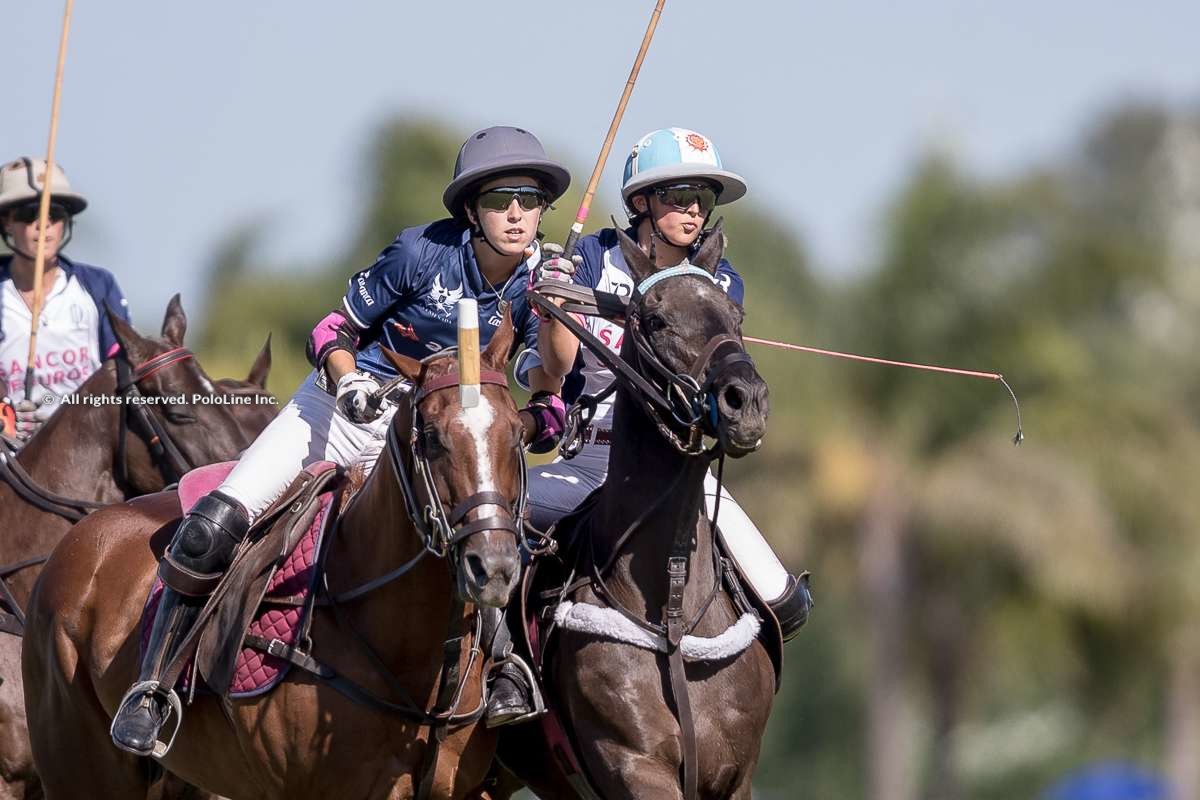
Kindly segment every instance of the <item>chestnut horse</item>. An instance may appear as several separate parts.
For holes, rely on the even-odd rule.
[[[148,442],[154,434],[171,440],[184,466],[196,466],[229,459],[245,448],[269,421],[276,408],[264,387],[270,364],[269,340],[253,365],[247,382],[226,379],[215,382],[217,393],[246,399],[227,404],[194,403],[193,396],[213,393],[213,385],[194,358],[185,357],[137,380],[135,389],[159,427],[159,434],[130,421],[122,430],[121,414],[131,410],[124,405],[64,404],[15,456],[6,452],[8,480],[0,480],[0,566],[0,581],[11,594],[0,598],[0,746],[0,798],[21,798],[41,795],[27,735],[20,666],[21,616],[43,561],[77,518],[99,505],[161,490],[174,468],[166,453],[156,457]],[[119,317],[108,315],[132,378],[144,364],[154,371],[158,359],[188,352],[182,349],[187,322],[177,294],[167,306],[159,340],[142,337]],[[112,359],[83,383],[76,395],[81,398],[116,398],[119,366]],[[159,404],[150,399],[183,396],[183,403]],[[29,494],[40,496],[42,507],[29,500]],[[60,502],[45,502],[45,496],[56,496]]]
[[[518,528],[524,500],[523,428],[502,372],[515,335],[507,315],[483,354],[483,383],[480,404],[464,410],[458,393],[458,370],[452,354],[438,354],[421,363],[391,353],[394,364],[415,387],[399,399],[383,454],[328,536],[324,566],[326,583],[314,612],[311,655],[334,680],[294,667],[272,692],[241,700],[200,692],[187,709],[173,746],[160,761],[168,770],[197,787],[229,797],[281,798],[461,797],[482,781],[495,753],[495,737],[480,724],[484,697],[478,607],[505,604],[519,576]],[[146,765],[109,741],[110,718],[138,672],[140,615],[161,554],[181,513],[175,493],[166,492],[99,510],[73,528],[48,562],[30,601],[23,664],[33,751],[49,798],[142,797],[149,786]]]
[[[698,252],[692,267],[658,271],[630,238],[620,233],[622,252],[638,288],[630,299],[620,363],[609,363],[618,381],[608,479],[591,499],[590,510],[565,523],[567,552],[576,552],[573,575],[587,580],[572,583],[560,598],[578,607],[558,605],[560,626],[549,641],[547,684],[551,699],[566,724],[592,787],[602,798],[751,798],[751,781],[776,687],[775,667],[747,608],[735,604],[709,521],[704,517],[704,478],[714,456],[743,456],[755,450],[766,429],[767,386],[744,351],[740,331],[742,312],[713,281],[724,244],[719,222]],[[580,797],[549,758],[539,723],[503,728],[499,759],[543,799]],[[721,633],[739,643],[692,661],[688,635],[716,643]],[[604,625],[566,624],[578,611],[607,615]],[[476,797],[508,795],[495,784]],[[715,437],[717,444],[706,452],[701,433]],[[778,645],[778,631],[767,631],[767,639]]]

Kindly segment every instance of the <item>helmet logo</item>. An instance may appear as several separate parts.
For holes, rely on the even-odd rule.
[[[689,146],[695,150],[702,152],[708,150],[709,146],[708,142],[702,135],[695,133],[689,133],[686,137],[686,141]]]

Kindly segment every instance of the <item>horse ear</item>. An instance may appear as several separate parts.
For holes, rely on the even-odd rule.
[[[617,226],[616,232],[623,257],[636,283],[640,283],[656,271],[654,265],[638,244]]]
[[[140,364],[148,360],[154,355],[154,344],[142,336],[106,303],[105,312],[116,339],[127,360],[134,365]]]
[[[182,347],[187,325],[187,319],[181,304],[180,294],[176,293],[169,302],[164,317],[161,334],[166,341],[176,347]]]
[[[401,375],[411,382],[416,383],[422,370],[422,365],[420,361],[395,352],[385,347],[381,347],[381,351],[396,368]]]
[[[715,275],[726,246],[726,240],[723,230],[723,217],[717,220],[705,237],[704,241],[692,262],[696,266],[703,268],[711,274]]]
[[[252,365],[246,382],[265,390],[267,378],[272,364],[271,343],[271,334],[269,333],[265,343]]]
[[[496,371],[503,371],[507,365],[515,337],[515,331],[512,324],[510,309],[506,303],[501,319],[501,323],[493,335],[481,357],[482,363]]]

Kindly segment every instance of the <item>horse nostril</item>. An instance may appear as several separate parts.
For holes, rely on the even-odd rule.
[[[470,553],[465,556],[465,564],[468,575],[473,584],[478,587],[482,587],[486,585],[488,581],[488,572],[484,564],[483,560],[478,554]]]
[[[722,394],[723,401],[728,408],[734,411],[740,410],[744,405],[746,398],[745,391],[740,387],[736,385],[731,385],[726,387]]]

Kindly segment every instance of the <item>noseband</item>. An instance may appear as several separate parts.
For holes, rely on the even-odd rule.
[[[117,473],[122,483],[128,483],[128,470],[126,446],[126,432],[133,427],[146,444],[164,480],[168,485],[179,481],[193,466],[182,453],[162,423],[149,410],[137,383],[166,368],[193,358],[194,354],[188,349],[180,347],[169,350],[133,367],[122,350],[115,357],[117,376],[116,395],[121,398],[120,431],[118,442]]]
[[[439,558],[444,557],[470,535],[486,530],[507,530],[523,541],[520,522],[524,515],[527,496],[524,451],[519,444],[516,449],[520,463],[518,494],[515,505],[501,493],[493,491],[476,492],[448,510],[437,489],[428,457],[424,449],[423,422],[419,407],[430,394],[459,386],[459,376],[456,371],[432,380],[409,393],[410,424],[407,443],[402,443],[396,425],[388,425],[387,445],[397,472],[397,479],[408,514],[415,528],[424,541],[425,551]],[[482,370],[480,382],[509,388],[506,375],[495,371]],[[497,505],[503,513],[469,521],[465,520],[472,511],[484,505]],[[418,485],[426,499],[422,502],[418,498]]]

